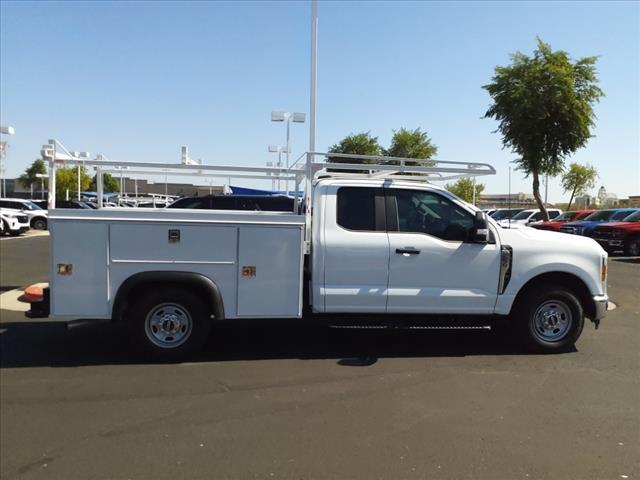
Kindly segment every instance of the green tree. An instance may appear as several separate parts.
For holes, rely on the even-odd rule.
[[[118,180],[108,173],[103,173],[103,189],[104,193],[120,192],[120,185]],[[97,191],[97,179],[95,174],[91,180],[89,187],[89,190],[93,191]]]
[[[567,171],[562,176],[562,186],[565,193],[571,192],[570,200],[567,209],[569,210],[575,196],[586,194],[588,190],[594,188],[596,180],[598,176],[597,170],[589,164],[585,165],[581,165],[577,163],[571,163]]]
[[[430,159],[437,154],[437,146],[433,144],[427,133],[419,128],[412,130],[401,128],[394,132],[389,149],[384,150],[384,155],[398,157],[422,159]],[[433,162],[425,162],[420,165],[433,165]]]
[[[40,186],[42,181],[41,178],[37,178],[37,174],[46,174],[47,172],[45,162],[41,159],[36,159],[25,171],[18,179],[21,185],[25,187],[25,188],[29,188],[33,185]]]
[[[378,142],[378,137],[371,136],[370,132],[361,132],[363,133],[351,134],[342,139],[339,143],[335,144],[329,149],[329,153],[357,154],[362,155],[381,155],[382,150]],[[329,157],[328,161],[336,163],[353,163],[354,159],[334,157]],[[374,161],[366,160],[362,160],[361,163],[371,163]]]
[[[460,198],[465,201],[469,203],[473,202],[473,180],[470,178],[462,178],[451,184],[446,184],[445,187],[447,190]],[[476,183],[475,188],[476,196],[475,194],[476,201],[485,188],[485,184]]]
[[[78,172],[77,167],[74,166],[70,167],[60,167],[56,169],[56,199],[65,199],[68,189],[70,198],[75,198],[77,195],[78,181]],[[80,170],[81,186],[82,191],[87,190],[92,180],[83,166]]]
[[[557,175],[562,171],[565,158],[586,144],[591,135],[591,128],[596,123],[592,105],[604,94],[598,86],[595,65],[597,57],[586,57],[573,62],[565,51],[552,51],[551,47],[537,38],[537,47],[532,57],[518,52],[511,56],[511,65],[505,67],[497,66],[491,84],[483,86],[492,97],[493,103],[485,114],[485,118],[493,118],[499,122],[497,131],[501,132],[504,147],[508,147],[521,157],[515,162],[527,177],[531,174],[533,181],[533,193],[539,208],[547,220],[548,216],[539,192],[540,174]]]

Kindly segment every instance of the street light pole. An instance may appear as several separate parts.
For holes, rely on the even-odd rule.
[[[80,201],[81,199],[81,166],[79,162],[77,165],[77,200]],[[74,151],[70,152],[71,156],[77,160],[84,158],[90,158],[90,152],[78,152]]]
[[[286,122],[286,150],[282,150],[286,153],[286,169],[288,174],[289,166],[290,140],[290,124],[292,120],[295,123],[304,123],[305,119],[305,114],[300,112],[294,112],[272,111],[271,114],[271,121]],[[287,196],[289,193],[289,181],[285,180],[286,190]]]
[[[7,195],[5,170],[5,165],[6,153],[7,141],[0,141],[0,197]],[[14,127],[10,126],[0,127],[0,133],[4,135],[14,135],[15,131]]]
[[[317,78],[317,48],[318,26],[318,18],[317,1],[313,0],[311,2],[311,57],[310,88],[310,120],[309,143],[309,151],[314,152],[316,148],[315,146],[316,124],[316,100]]]

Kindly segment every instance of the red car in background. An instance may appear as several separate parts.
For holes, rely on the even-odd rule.
[[[565,212],[560,215],[554,219],[550,221],[538,224],[530,225],[534,228],[545,230],[555,231],[559,231],[562,224],[567,222],[574,221],[582,220],[583,219],[595,211],[596,210],[579,210],[577,211],[571,211]]]
[[[624,218],[623,221],[617,222],[606,223],[595,228],[593,232],[593,237],[604,249],[610,253],[619,250],[623,250],[627,256],[640,256],[640,210]]]

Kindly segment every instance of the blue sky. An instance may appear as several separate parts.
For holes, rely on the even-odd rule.
[[[58,138],[71,149],[105,153],[110,159],[177,162],[181,144],[189,145],[191,156],[212,164],[236,163],[262,165],[271,158],[266,146],[284,143],[284,125],[269,122],[270,110],[309,111],[310,4],[306,2],[0,2],[0,92],[1,122],[16,127],[16,135],[8,138],[7,177],[18,175],[39,154],[40,146],[50,138]],[[507,190],[507,169],[513,154],[503,148],[493,120],[481,119],[491,100],[481,86],[489,82],[495,66],[507,64],[513,51],[533,52],[536,36],[575,57],[599,55],[598,70],[605,96],[597,106],[596,138],[569,160],[593,164],[600,172],[599,184],[622,197],[640,193],[640,9],[636,2],[320,2],[319,7],[318,103],[317,146],[322,151],[350,132],[370,131],[387,146],[394,129],[423,127],[439,148],[439,159],[488,162],[495,166],[499,174],[486,179],[486,193],[501,193]],[[293,157],[308,149],[308,124],[292,126]],[[530,183],[517,171],[512,176],[512,191],[530,191]],[[549,184],[549,200],[564,200],[558,178]]]

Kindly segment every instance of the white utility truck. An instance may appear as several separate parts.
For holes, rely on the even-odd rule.
[[[50,283],[41,300],[32,302],[28,316],[68,321],[73,319],[125,321],[151,353],[174,359],[203,346],[213,322],[247,319],[295,319],[369,325],[374,321],[389,325],[428,321],[445,327],[461,317],[476,319],[482,326],[501,318],[513,323],[515,333],[529,349],[540,352],[562,351],[572,346],[581,334],[585,316],[597,324],[605,316],[607,304],[606,280],[607,254],[593,239],[532,229],[503,229],[479,210],[430,181],[496,173],[490,165],[438,161],[426,164],[414,159],[329,154],[352,163],[315,163],[312,157],[326,154],[310,153],[305,168],[284,173],[306,182],[305,198],[295,213],[167,209],[158,211],[145,209],[49,210],[51,238]],[[239,170],[243,167],[198,166],[203,169]],[[248,171],[268,170],[283,175],[283,170],[252,168]]]

